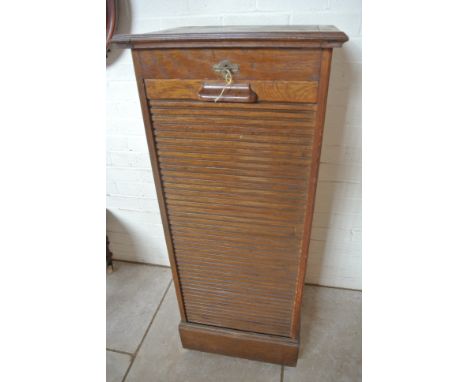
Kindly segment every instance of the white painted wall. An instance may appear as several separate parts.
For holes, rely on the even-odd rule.
[[[334,25],[348,33],[350,41],[334,52],[324,138],[307,276],[306,282],[348,288],[361,289],[361,6],[360,0],[126,0],[119,0],[121,18],[118,33],[141,33],[174,27],[196,25],[285,24],[317,24]],[[165,265],[169,264],[153,181],[131,58],[129,50],[113,50],[109,56],[107,70],[108,109],[107,120],[107,231],[115,258]]]

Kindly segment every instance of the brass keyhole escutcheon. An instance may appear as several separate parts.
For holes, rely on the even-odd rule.
[[[229,60],[223,60],[216,64],[212,67],[214,71],[220,74],[223,74],[227,72],[234,73],[240,72],[239,71],[239,65],[231,63]]]

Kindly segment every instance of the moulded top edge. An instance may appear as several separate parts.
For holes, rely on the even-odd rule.
[[[348,36],[343,32],[333,26],[325,25],[299,25],[295,26],[213,26],[191,27],[183,27],[142,34],[118,34],[113,37],[112,43],[125,47],[138,48],[138,45],[143,44],[146,46],[151,43],[163,45],[169,43],[188,43],[192,42],[196,45],[197,42],[209,43],[211,41],[216,42],[216,46],[221,42],[226,42],[229,46],[229,42],[246,43],[252,44],[253,42],[273,44],[277,41],[280,46],[287,42],[324,43],[333,44],[336,46],[340,46],[348,40]]]

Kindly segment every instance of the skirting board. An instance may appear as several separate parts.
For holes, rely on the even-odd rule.
[[[182,345],[184,348],[214,353],[260,361],[274,363],[289,366],[295,366],[297,362],[299,346],[299,341],[283,337],[244,332],[215,327],[184,322],[179,323],[179,329]]]

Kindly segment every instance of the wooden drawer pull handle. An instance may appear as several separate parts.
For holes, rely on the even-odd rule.
[[[257,94],[253,91],[248,83],[230,83],[230,84],[219,82],[205,82],[202,86],[198,94],[200,99],[203,101],[214,102],[226,102],[249,103],[254,103],[257,99]]]
[[[207,82],[203,84],[198,94],[200,99],[204,101],[215,102],[227,102],[250,103],[256,102],[257,96],[255,92],[251,89],[250,84],[233,83],[233,74],[239,72],[239,65],[231,63],[229,60],[223,60],[212,66],[214,71],[222,76],[224,80],[224,83],[218,82]]]

